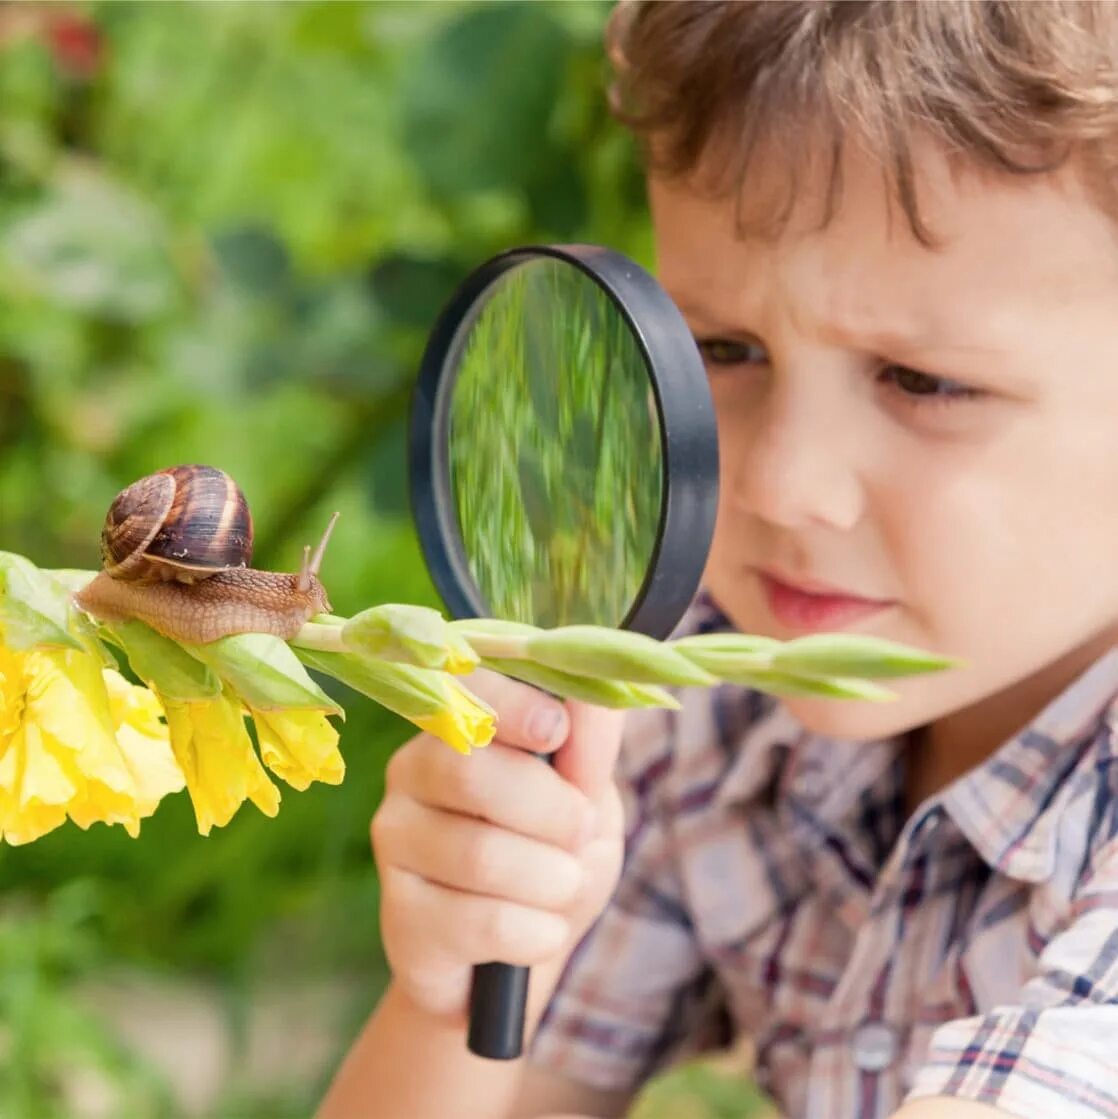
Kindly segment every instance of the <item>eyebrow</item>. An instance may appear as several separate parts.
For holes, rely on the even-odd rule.
[[[914,334],[898,328],[879,327],[867,332],[859,338],[857,348],[865,352],[888,354],[951,354],[989,356],[1006,354],[1003,347],[987,342],[948,342],[924,329]],[[673,300],[686,318],[697,320],[705,325],[702,333],[724,335],[730,339],[743,338],[762,340],[756,332],[737,325],[730,325],[729,321],[685,300],[672,296]],[[841,334],[847,338],[855,333],[848,328],[830,326],[824,330],[827,335]]]

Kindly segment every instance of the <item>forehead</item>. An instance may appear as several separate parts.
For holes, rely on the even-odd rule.
[[[823,225],[830,171],[819,164],[798,181],[789,220],[776,234],[763,233],[765,221],[786,200],[787,180],[777,167],[769,173],[758,159],[738,196],[714,196],[689,182],[652,179],[649,186],[661,278],[681,303],[696,301],[720,316],[732,315],[776,285],[787,287],[800,301],[853,325],[891,311],[927,316],[982,314],[996,321],[1002,307],[1013,307],[1015,322],[1026,307],[1053,309],[1070,303],[1108,301],[1111,307],[1118,291],[1118,229],[1092,201],[1072,168],[1041,176],[994,175],[953,166],[931,146],[914,148],[919,211],[938,244],[930,248],[917,239],[878,162],[848,151],[841,166],[841,187],[831,219]]]

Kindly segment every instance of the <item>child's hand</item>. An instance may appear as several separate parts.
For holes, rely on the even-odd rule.
[[[624,713],[554,699],[528,686],[488,672],[478,672],[467,685],[499,713],[495,742],[466,758],[427,734],[418,736],[399,749],[388,763],[385,797],[372,822],[373,846],[382,886],[381,932],[395,982],[414,1003],[431,1013],[459,1016],[465,1013],[472,964],[493,961],[530,965],[561,962],[604,907],[618,879],[623,847],[623,813],[613,776]],[[554,768],[531,754],[557,751]]]

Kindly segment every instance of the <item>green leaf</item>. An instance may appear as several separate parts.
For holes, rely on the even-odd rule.
[[[961,662],[876,637],[863,635],[815,634],[787,642],[772,654],[772,667],[791,672],[821,675],[860,676],[875,678],[897,677],[939,671],[956,666]]]
[[[18,275],[23,285],[70,312],[130,323],[140,323],[157,317],[171,306],[175,295],[175,278],[166,248],[166,232],[157,210],[106,171],[99,162],[93,160],[64,165],[32,208],[7,224],[0,245],[8,269]]]
[[[270,229],[252,223],[220,231],[212,239],[213,251],[220,269],[231,282],[251,295],[263,298],[276,296],[286,290],[291,281],[292,265],[284,242]]]
[[[544,139],[561,88],[569,45],[567,34],[543,5],[490,3],[468,11],[427,41],[424,51],[411,63],[403,91],[403,135],[418,168],[436,192],[455,198],[473,190],[515,190],[536,178],[537,166],[548,160],[549,146]],[[530,60],[530,65],[516,65],[517,60]]]
[[[522,450],[518,459],[518,476],[520,496],[532,535],[537,542],[546,543],[553,536],[555,529],[553,505],[549,495],[546,476],[537,459],[530,456],[527,450]]]
[[[672,647],[641,634],[592,626],[566,626],[543,632],[526,643],[526,653],[528,658],[541,664],[567,672],[642,683],[706,686],[716,682],[715,678]]]
[[[550,162],[546,166],[541,165],[531,181],[526,186],[525,195],[535,223],[561,240],[569,240],[585,228],[591,201],[586,177],[582,174],[579,165],[579,153],[569,148],[554,148]]]
[[[112,639],[124,652],[133,670],[139,678],[169,698],[183,700],[193,700],[213,697],[221,692],[221,681],[211,669],[175,642],[153,630],[142,622],[133,619],[102,624]]]
[[[397,323],[427,331],[463,277],[463,268],[450,259],[443,257],[420,257],[402,253],[385,256],[374,266],[369,277],[369,286],[380,307]]]
[[[364,459],[365,486],[369,503],[376,512],[386,519],[403,520],[411,515],[407,468],[407,425],[403,416],[385,424],[372,440]]]
[[[666,1070],[646,1083],[637,1096],[627,1114],[627,1119],[779,1119],[779,1114],[772,1100],[760,1090],[747,1072],[730,1069],[724,1071],[713,1066],[713,1058],[698,1058]]]
[[[344,711],[322,691],[309,675],[294,652],[282,639],[269,634],[249,633],[229,636],[207,644],[182,646],[189,654],[210,667],[251,707],[264,710],[286,708],[316,708],[344,716]]]
[[[483,658],[483,666],[547,691],[555,695],[609,708],[620,709],[655,707],[679,709],[680,704],[670,693],[655,685],[631,683],[575,675],[529,661],[500,658]]]
[[[8,552],[0,552],[0,637],[9,648],[23,650],[41,644],[81,649],[87,648],[71,631],[75,613],[70,601],[69,591],[22,556]]]

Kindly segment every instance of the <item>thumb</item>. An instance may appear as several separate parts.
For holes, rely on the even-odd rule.
[[[554,767],[561,776],[584,792],[592,800],[597,800],[610,784],[619,754],[626,711],[609,709],[571,700],[567,704],[570,720],[570,732],[567,739],[554,755]]]

